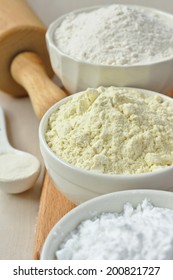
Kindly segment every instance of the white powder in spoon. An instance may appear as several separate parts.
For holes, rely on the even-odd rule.
[[[33,156],[29,154],[23,152],[21,153],[14,153],[0,154],[0,180],[6,181],[22,179],[31,176],[37,172],[39,171],[40,165],[39,161]]]
[[[84,221],[73,231],[68,235],[61,246],[56,253],[57,259],[64,260],[71,260],[75,259],[84,260],[98,259],[102,260],[135,259],[164,259],[173,259],[173,210],[155,207],[146,199],[134,209],[131,204],[127,203],[124,207],[124,211],[120,214],[116,213],[104,213],[93,219]]]
[[[110,5],[88,12],[82,12],[78,14],[72,13],[68,14],[57,28],[54,35],[55,43],[59,49],[67,55],[82,61],[96,64],[109,65],[125,65],[144,64],[157,61],[173,56],[173,29],[169,21],[173,23],[173,18],[166,17],[161,13],[141,7],[128,6],[124,5]]]

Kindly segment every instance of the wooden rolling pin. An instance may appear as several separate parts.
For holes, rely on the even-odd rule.
[[[53,74],[48,55],[45,40],[45,36],[46,28],[34,13],[24,0],[0,0],[0,83],[0,89],[15,97],[20,97],[28,94],[31,100],[35,112],[39,120],[47,110],[55,103],[66,96],[65,92],[60,89],[52,82],[50,78]],[[41,204],[45,203],[45,209],[40,208],[41,218],[39,218],[38,225],[39,229],[36,237],[37,243],[37,247],[35,250],[34,258],[39,258],[39,252],[48,232],[57,220],[64,214],[75,206],[70,202],[60,193],[54,188],[53,184],[48,175],[47,175],[43,186],[41,198]],[[48,219],[48,223],[45,229],[45,222]]]
[[[24,0],[0,0],[0,74],[0,89],[14,96],[22,96],[28,93],[30,97],[34,110],[39,119],[40,119],[50,106],[62,98],[67,95],[51,81],[49,77],[53,76],[53,72],[50,64],[49,57],[46,46],[45,37],[46,28],[34,13]]]

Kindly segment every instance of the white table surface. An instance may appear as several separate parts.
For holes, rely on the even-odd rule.
[[[32,259],[34,240],[35,226],[36,228],[38,210],[44,171],[44,164],[43,164],[39,149],[38,136],[38,127],[39,123],[33,112],[30,102],[28,98],[15,99],[0,91],[0,104],[5,111],[7,123],[8,134],[10,143],[16,148],[32,153],[39,158],[42,164],[42,170],[38,180],[32,189],[22,194],[14,195],[6,194],[0,191],[0,259]],[[157,8],[168,12],[173,13],[173,0],[126,0],[122,1],[106,0],[65,0],[61,1],[57,0],[52,1],[44,0],[27,0],[40,17],[45,24],[47,25],[61,15],[74,9],[94,5],[116,3],[125,3],[149,6]]]

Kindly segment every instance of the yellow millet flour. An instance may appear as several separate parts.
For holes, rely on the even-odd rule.
[[[46,133],[46,141],[53,152],[69,163],[81,168],[102,173],[117,174],[129,174],[149,172],[168,166],[173,165],[173,105],[160,96],[153,95],[138,89],[109,87],[107,88],[100,87],[97,89],[90,89],[75,95],[50,116]]]

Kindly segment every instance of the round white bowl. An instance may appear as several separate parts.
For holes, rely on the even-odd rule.
[[[173,70],[173,57],[161,60],[157,62],[128,66],[110,66],[98,65],[89,63],[75,59],[67,55],[56,46],[54,39],[54,34],[56,29],[61,23],[67,15],[64,15],[53,22],[49,27],[46,36],[47,45],[53,70],[60,79],[62,83],[69,93],[75,93],[84,90],[88,87],[109,86],[124,86],[142,88],[164,93],[167,94],[173,86],[172,72]],[[162,16],[164,21],[173,27],[173,15],[152,8],[142,7],[146,14],[152,12],[153,12]],[[96,7],[84,8],[80,10],[74,11],[74,13],[89,12],[102,6],[98,6]],[[142,6],[133,6],[137,8]]]
[[[72,210],[61,219],[53,228],[50,232],[44,244],[41,254],[41,260],[55,260],[56,258],[55,252],[56,252],[67,234],[68,234],[73,230],[83,221],[87,219],[91,219],[95,216],[104,212],[117,212],[119,213],[123,211],[123,207],[125,203],[130,202],[134,208],[146,198],[150,200],[150,201],[154,206],[164,208],[173,209],[173,193],[169,192],[152,190],[133,190],[129,191],[125,191],[104,195],[88,201],[78,206]]]
[[[39,129],[39,133],[40,149],[47,169],[50,176],[53,180],[57,188],[70,200],[76,205],[81,203],[89,199],[93,198],[97,196],[117,191],[133,189],[146,189],[169,190],[173,185],[173,166],[163,168],[159,170],[152,172],[148,173],[124,175],[105,174],[95,173],[75,166],[70,164],[57,156],[49,147],[46,142],[45,137],[45,133],[47,129],[49,116],[63,104],[73,97],[72,95],[65,98],[57,103],[49,109],[43,117],[40,123]],[[155,92],[144,90],[141,91],[148,93],[152,95],[158,95],[165,99],[173,104],[173,99],[164,95]]]

